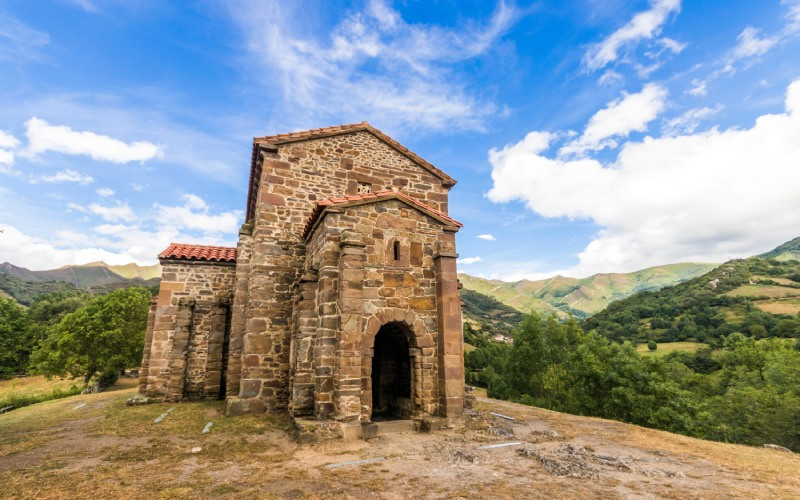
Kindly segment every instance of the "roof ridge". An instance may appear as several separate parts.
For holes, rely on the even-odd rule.
[[[369,200],[380,201],[393,198],[399,199],[417,207],[424,212],[428,212],[456,227],[463,227],[463,225],[445,213],[401,191],[385,190],[379,192],[360,195],[351,195],[326,199],[318,201],[307,221],[303,231],[303,237],[307,237],[312,228],[324,210],[328,207]]]

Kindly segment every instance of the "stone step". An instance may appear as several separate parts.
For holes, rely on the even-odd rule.
[[[414,420],[389,420],[387,421],[380,421],[376,423],[378,430],[378,435],[392,433],[411,432],[415,431]]]

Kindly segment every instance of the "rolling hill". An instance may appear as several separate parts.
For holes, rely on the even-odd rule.
[[[475,291],[491,297],[522,312],[534,311],[545,314],[553,313],[562,318],[570,314],[580,319],[602,310],[612,302],[629,296],[640,291],[657,290],[667,286],[686,281],[703,274],[715,268],[718,264],[696,263],[682,263],[654,267],[630,273],[603,273],[580,279],[557,276],[546,280],[509,282],[479,278],[465,274],[458,275],[465,289]]]
[[[92,293],[133,286],[141,286],[152,287],[157,285],[160,280],[161,266],[139,266],[135,264],[129,264],[122,266],[111,266],[98,262],[82,265],[65,266],[57,269],[41,271],[33,271],[7,263],[0,264],[0,291],[5,295],[10,296],[22,304],[29,305],[38,296],[67,288],[82,288]]]
[[[781,261],[795,260],[800,262],[800,237],[797,237],[783,244],[768,252],[758,255],[761,258],[769,258]]]

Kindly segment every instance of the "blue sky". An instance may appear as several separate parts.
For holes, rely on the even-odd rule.
[[[450,214],[466,225],[459,234],[460,271],[506,280],[625,271],[680,261],[721,261],[765,251],[800,233],[800,0],[682,2],[678,0],[521,2],[373,0],[353,2],[184,2],[67,0],[0,3],[0,255],[0,259],[37,270],[93,261],[155,263],[155,255],[171,241],[234,245],[243,216],[252,137],[367,120],[460,181],[451,192]]]

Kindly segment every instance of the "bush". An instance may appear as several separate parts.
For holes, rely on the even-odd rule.
[[[657,349],[657,344],[654,340],[650,340],[647,345],[647,346],[650,351],[656,351]]]

